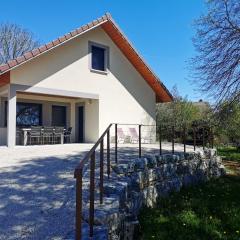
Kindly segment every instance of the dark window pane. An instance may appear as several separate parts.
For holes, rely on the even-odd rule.
[[[7,127],[7,118],[8,116],[7,117],[8,112],[7,111],[8,107],[8,103],[9,102],[5,101],[4,108],[4,126]]]
[[[17,126],[28,126],[35,125],[35,126],[43,124],[42,123],[42,105],[40,104],[26,103],[22,103],[18,102],[16,108],[17,108],[16,113],[16,122]]]
[[[94,46],[92,46],[92,69],[103,71],[105,71],[105,49],[103,48],[98,47]]]
[[[52,106],[52,126],[62,126],[66,127],[66,107],[64,106]]]

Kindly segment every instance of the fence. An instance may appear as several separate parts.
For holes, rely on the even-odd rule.
[[[74,176],[76,179],[76,232],[76,239],[81,240],[82,234],[82,200],[83,170],[86,165],[89,164],[90,172],[89,199],[89,237],[92,238],[94,230],[94,216],[95,194],[96,189],[95,182],[96,174],[95,176],[96,168],[96,151],[100,147],[99,164],[99,201],[101,205],[103,202],[104,164],[105,164],[104,143],[106,143],[106,167],[108,180],[110,178],[111,168],[110,144],[113,142],[114,148],[114,161],[116,165],[118,162],[118,150],[120,142],[129,139],[129,141],[135,144],[138,149],[138,157],[142,158],[142,144],[147,143],[156,142],[157,138],[159,141],[159,154],[162,155],[163,151],[162,144],[164,139],[165,140],[171,141],[172,153],[175,153],[175,143],[181,141],[183,144],[183,150],[186,154],[186,145],[190,138],[191,140],[195,151],[197,145],[201,145],[204,149],[207,143],[213,147],[213,129],[202,127],[203,126],[190,128],[184,127],[177,128],[174,126],[161,126],[137,124],[118,124],[110,124],[91,149],[86,155],[75,169]],[[129,135],[125,134],[121,128],[127,129]],[[110,130],[114,130],[114,134],[111,139]],[[151,132],[154,132],[154,137],[151,137]],[[131,129],[134,125],[135,130]]]

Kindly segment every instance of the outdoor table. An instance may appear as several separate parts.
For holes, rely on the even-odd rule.
[[[31,130],[31,128],[21,128],[21,129],[23,132],[23,137],[22,142],[25,147],[27,144],[28,136],[28,132],[32,131]],[[64,133],[62,133],[61,136],[61,144],[65,143],[64,142]],[[44,130],[44,128],[41,129]],[[65,128],[64,131],[66,130]],[[53,130],[55,130],[54,128]]]

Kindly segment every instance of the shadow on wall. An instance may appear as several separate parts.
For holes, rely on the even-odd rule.
[[[0,231],[0,239],[51,239],[55,238],[60,239],[64,239],[73,234],[74,229],[75,203],[75,181],[73,177],[73,173],[74,169],[84,155],[84,151],[78,154],[61,157],[55,157],[37,158],[29,160],[25,164],[18,167],[12,167],[0,169]]]
[[[152,105],[152,97],[146,89],[147,88],[151,89],[151,91],[153,91],[149,85],[148,84],[137,71],[134,67],[127,59],[124,55],[119,59],[118,59],[116,63],[111,66],[110,65],[110,70],[113,75],[119,80],[122,85],[134,98],[138,103],[148,114],[149,115],[143,115],[143,119],[140,120],[146,121],[147,119],[147,122],[143,122],[146,124],[152,124],[152,119],[150,123],[148,119],[150,115],[154,120],[155,118],[155,98],[153,99],[154,101],[154,105]],[[134,79],[129,79],[130,77]],[[143,88],[140,86],[144,86]],[[124,68],[124,71],[120,71],[123,70]],[[127,62],[128,64],[125,63]],[[154,95],[155,97],[155,92]]]

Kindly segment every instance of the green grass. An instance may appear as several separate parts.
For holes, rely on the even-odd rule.
[[[236,161],[240,161],[240,149],[238,149],[235,147],[221,147],[217,149],[218,154],[225,160]]]
[[[240,240],[240,178],[237,176],[226,176],[192,188],[184,189],[178,193],[174,193],[168,198],[160,200],[157,207],[153,209],[147,208],[143,209],[139,217],[140,221],[140,228],[141,236],[137,239],[145,239],[182,240],[216,240],[220,239],[229,240]]]

